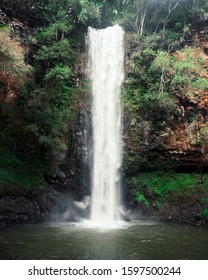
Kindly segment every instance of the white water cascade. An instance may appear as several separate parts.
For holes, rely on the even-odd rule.
[[[121,114],[120,91],[124,76],[124,32],[120,26],[117,25],[100,30],[89,28],[88,38],[89,50],[89,65],[90,77],[92,81],[92,116],[93,138],[93,157],[92,180],[91,214],[90,223],[97,227],[111,227],[121,220],[120,215],[120,169],[122,161],[122,140],[121,133],[122,129]]]

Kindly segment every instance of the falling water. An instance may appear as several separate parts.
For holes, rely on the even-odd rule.
[[[124,33],[121,27],[118,25],[101,30],[89,28],[88,40],[89,44],[89,59],[90,77],[92,81],[92,94],[93,98],[92,115],[93,137],[93,157],[92,180],[91,223],[99,227],[110,227],[120,220],[119,206],[120,202],[120,169],[122,161],[121,117],[120,90],[124,75],[123,63],[124,57]]]

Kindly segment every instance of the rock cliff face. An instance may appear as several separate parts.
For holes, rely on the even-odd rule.
[[[164,117],[162,122],[157,123],[152,117],[152,112],[145,112],[141,109],[138,110],[136,116],[125,114],[124,139],[126,146],[125,152],[126,164],[123,166],[128,174],[136,173],[139,169],[150,169],[161,166],[173,166],[181,170],[188,168],[198,170],[202,168],[207,169],[208,159],[208,90],[199,90],[194,92],[189,97],[182,92],[175,92],[174,100],[175,106],[175,112],[167,118]],[[203,30],[195,33],[187,45],[183,42],[184,46],[190,45],[199,47],[199,51],[195,55],[204,59],[204,72],[200,74],[208,79],[207,67],[208,63],[208,28]],[[127,62],[127,71],[131,74],[132,69],[131,60]],[[126,81],[127,85],[129,80]]]
[[[86,115],[81,111],[74,120],[71,129],[70,143],[69,143],[67,151],[61,151],[54,156],[52,166],[51,174],[45,178],[46,182],[44,186],[39,186],[29,189],[19,188],[11,185],[11,186],[0,185],[0,227],[10,224],[33,223],[48,221],[74,221],[81,217],[86,217],[88,214],[88,204],[84,207],[77,207],[76,205],[82,204],[88,197],[90,193],[90,189],[89,168],[90,162],[87,161],[86,140]]]
[[[70,124],[70,132],[68,137],[64,140],[68,149],[56,153],[52,160],[52,170],[50,176],[45,176],[46,184],[44,190],[39,190],[38,186],[36,191],[19,191],[17,187],[10,186],[6,187],[0,183],[0,227],[7,224],[30,223],[39,222],[51,219],[74,221],[78,216],[83,215],[80,210],[73,206],[74,201],[82,201],[84,197],[88,196],[90,191],[89,182],[89,169],[88,152],[86,148],[86,143],[91,141],[90,136],[86,132],[86,127],[88,124],[88,115],[84,102],[84,93],[83,97],[77,98],[73,104],[76,114]],[[21,1],[3,1],[0,5],[0,25],[8,27],[10,32],[5,28],[0,29],[0,37],[1,45],[5,44],[5,50],[11,51],[11,55],[16,55],[14,61],[19,63],[16,67],[22,66],[26,68],[33,65],[35,55],[39,47],[34,36],[37,30],[37,24],[32,25],[38,19],[26,15],[27,10]],[[24,72],[21,79],[10,56],[7,57],[0,49],[0,66],[4,57],[6,65],[6,71],[0,71],[0,109],[5,108],[10,106],[19,93],[21,81],[25,81]],[[79,52],[73,71],[73,77],[78,88],[83,74],[83,58]],[[27,148],[30,149],[27,145],[25,152],[27,155]],[[54,213],[53,218],[49,213]],[[29,43],[28,39],[29,35],[31,39]],[[21,2],[20,6],[17,5]]]
[[[45,220],[48,212],[54,204],[56,198],[58,194],[51,190],[44,194],[40,195],[35,195],[32,197],[27,195],[21,194],[23,195],[17,195],[13,194],[13,195],[6,194],[0,197],[0,227],[9,224],[29,223],[40,222]]]
[[[66,189],[58,189],[56,185],[56,187],[49,186],[44,190],[40,191],[36,191],[17,193],[19,192],[8,193],[5,191],[1,193],[0,198],[0,228],[8,225],[15,224],[36,223],[49,221],[66,222],[74,222],[81,218],[86,218],[88,215],[89,198],[87,195],[83,200],[83,196],[80,197],[80,191],[79,186],[76,181],[76,192],[70,188],[74,186],[72,185],[66,186]],[[76,200],[76,196],[78,197]],[[82,199],[80,202],[81,197]]]

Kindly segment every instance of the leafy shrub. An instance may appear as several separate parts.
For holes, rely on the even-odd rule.
[[[182,30],[183,26],[181,22],[176,22],[174,26],[174,29],[177,30]]]
[[[201,212],[201,216],[205,219],[208,220],[208,209],[206,209]]]
[[[203,184],[204,188],[208,189],[208,180],[205,180]]]
[[[23,189],[28,189],[40,185],[45,185],[44,174],[49,173],[50,171],[50,165],[48,160],[44,159],[40,159],[36,156],[27,161],[24,162],[17,158],[13,153],[9,151],[5,148],[0,148],[0,183],[2,183],[11,186],[11,185],[16,186]]]
[[[149,204],[147,200],[144,196],[145,195],[141,194],[138,190],[135,194],[135,198],[138,203],[144,203],[148,208],[149,206]]]
[[[168,172],[163,172],[157,171],[159,172],[141,173],[135,177],[130,177],[130,182],[134,185],[136,189],[141,185],[145,185],[153,192],[157,195],[162,198],[167,195],[172,194],[179,196],[188,195],[194,192],[195,188],[199,186],[200,184],[200,175],[193,174],[175,173],[175,174]]]

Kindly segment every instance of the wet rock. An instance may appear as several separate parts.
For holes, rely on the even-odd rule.
[[[61,179],[65,179],[67,177],[65,173],[61,171],[60,171],[58,175],[59,178]]]
[[[64,162],[62,161],[66,160],[67,156],[67,152],[63,153],[64,152],[60,153],[56,153],[54,157],[54,160],[58,162]]]
[[[71,195],[68,191],[64,193],[56,190],[52,188],[48,188],[47,192],[31,196],[27,194],[28,195],[22,196],[14,195],[8,195],[0,198],[0,227],[11,224],[32,223],[42,222],[48,220],[50,217],[50,213],[54,212],[54,208],[57,216],[60,213],[67,212],[68,220],[72,219],[75,212],[74,207],[70,206],[70,202],[73,199],[70,199]],[[78,213],[76,216],[78,217]]]
[[[75,174],[74,170],[70,170],[70,175],[74,176]]]
[[[130,123],[131,126],[134,126],[136,123],[137,122],[136,119],[132,119]]]

